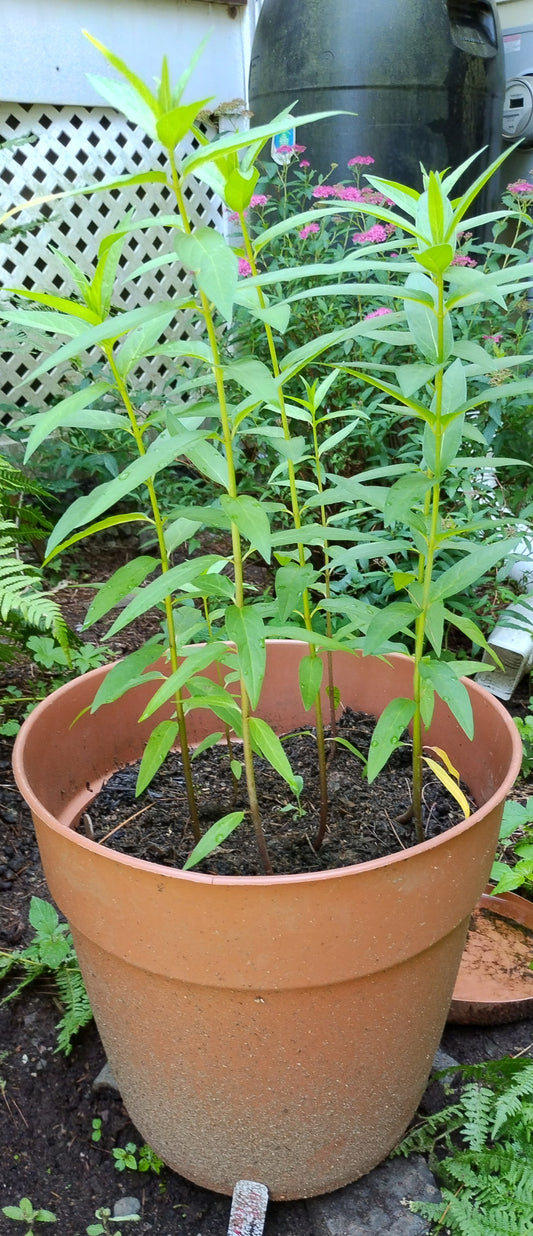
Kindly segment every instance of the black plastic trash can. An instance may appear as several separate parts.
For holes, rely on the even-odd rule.
[[[486,146],[485,164],[498,155],[501,148],[503,102],[505,93],[503,43],[494,0],[264,0],[253,44],[249,84],[250,106],[256,123],[266,123],[284,106],[298,100],[295,114],[330,109],[344,109],[358,114],[325,121],[297,130],[297,141],[307,145],[306,157],[319,172],[327,175],[333,162],[339,165],[338,179],[344,175],[348,160],[357,155],[371,155],[375,161],[372,172],[421,187],[420,162],[427,168],[440,169],[460,164],[467,156]]]

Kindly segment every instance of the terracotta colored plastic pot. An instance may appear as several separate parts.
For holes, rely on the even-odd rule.
[[[186,873],[112,853],[73,831],[84,808],[113,769],[139,756],[148,732],[137,720],[150,689],[142,687],[115,704],[71,723],[91,700],[106,668],[85,675],[52,694],[25,722],[15,745],[14,766],[19,787],[32,810],[50,893],[69,921],[100,1034],[129,1114],[142,1135],[170,1167],[200,1185],[229,1194],[240,1177],[264,1182],[275,1199],[296,1199],[333,1190],[359,1177],[380,1162],[404,1131],[422,1095],[447,1014],[471,912],[488,879],[504,800],[520,766],[520,745],[514,725],[499,702],[473,683],[468,686],[475,714],[476,741],[469,742],[444,705],[438,703],[429,740],[444,747],[481,805],[472,817],[435,839],[398,854],[352,867],[307,875],[235,878]],[[411,694],[412,665],[406,657],[392,656],[385,660],[334,653],[335,682],[340,686],[343,704],[378,715],[392,697]],[[298,692],[298,660],[308,649],[294,643],[273,642],[268,647],[268,668],[259,711],[280,732],[309,722]],[[213,727],[207,712],[194,715],[190,738],[197,742]]]

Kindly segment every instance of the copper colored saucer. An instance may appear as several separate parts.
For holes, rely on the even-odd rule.
[[[490,1024],[510,1022],[533,1016],[533,970],[529,967],[533,959],[533,902],[512,893],[493,895],[485,893],[480,899],[473,914],[448,1017],[449,1022],[467,1024]]]

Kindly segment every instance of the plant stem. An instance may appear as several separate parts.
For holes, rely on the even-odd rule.
[[[213,361],[213,367],[220,413],[221,428],[228,474],[227,493],[234,498],[238,496],[233,449],[233,437],[228,410],[223,373],[214,321],[210,303],[204,292],[200,289],[199,294]],[[258,802],[250,727],[250,702],[244,678],[241,673],[239,682],[243,733],[243,758],[250,811],[262,864],[265,872],[270,875],[272,870],[261,822]],[[244,578],[241,536],[236,523],[231,520],[231,531],[235,584],[235,606],[244,609]],[[191,229],[181,189],[180,179],[173,154],[169,153],[172,178],[178,209],[186,231],[190,233]]]
[[[189,752],[187,731],[181,691],[179,689],[174,696],[185,782],[191,822],[195,844],[200,840],[201,833]],[[138,424],[126,385],[117,368],[111,349],[105,348],[106,354],[116,386],[129,418],[139,455],[146,454],[142,432]],[[154,485],[153,478],[149,477],[145,482],[149,497],[155,524],[162,575],[167,573],[170,567],[164,534],[164,526]],[[165,612],[167,624],[171,667],[173,674],[178,668],[179,661],[172,598],[169,594],[164,599]]]
[[[419,556],[419,582],[422,586],[422,597],[420,610],[415,623],[415,639],[413,685],[413,696],[415,707],[413,722],[413,766],[412,779],[413,801],[413,815],[417,840],[420,844],[424,839],[424,832],[422,814],[422,771],[423,731],[421,702],[422,684],[420,666],[424,652],[427,618],[429,607],[434,562],[438,541],[440,498],[440,476],[443,428],[442,421],[443,371],[439,369],[435,378],[435,419],[432,426],[435,442],[435,462],[432,487],[426,499],[426,516],[429,520],[425,553]],[[438,359],[443,360],[444,336],[444,320],[445,314],[443,277],[433,278],[437,284],[438,294],[437,322],[438,326]]]
[[[325,737],[320,693],[317,693],[314,702],[315,722],[318,756],[320,792],[320,819],[318,836],[322,840],[327,828],[328,808]],[[297,533],[301,527],[301,517],[294,464],[289,458],[287,461],[291,506],[294,527]],[[247,226],[244,211],[240,211],[239,216],[247,255],[253,274],[258,275],[255,254]],[[266,321],[264,327],[274,376],[279,379],[281,375],[272,329]],[[291,436],[283,389],[280,382],[279,387],[280,416],[285,441],[290,442]],[[304,625],[311,634],[313,630],[309,592],[305,587],[302,596]],[[302,568],[305,564],[305,550],[302,542],[298,541],[297,545],[299,564]],[[262,290],[258,287],[257,292],[260,305],[264,308],[265,302]],[[311,643],[309,647],[309,656],[314,657],[318,656],[315,645]]]

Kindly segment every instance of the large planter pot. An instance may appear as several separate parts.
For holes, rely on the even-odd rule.
[[[294,1199],[330,1191],[355,1179],[380,1162],[404,1131],[420,1100],[447,1015],[471,912],[488,879],[504,800],[520,768],[520,745],[515,728],[501,704],[475,684],[468,684],[475,715],[475,740],[470,743],[443,704],[438,703],[429,740],[445,748],[481,805],[475,814],[436,839],[371,863],[309,875],[224,878],[173,870],[105,850],[73,830],[101,783],[116,767],[139,757],[148,729],[136,721],[151,688],[142,686],[114,705],[71,723],[90,702],[106,668],[84,675],[51,695],[27,719],[15,744],[14,765],[18,786],[31,807],[50,893],[69,921],[101,1037],[129,1113],[143,1137],[173,1169],[200,1185],[229,1194],[240,1177],[264,1182],[275,1199]],[[334,655],[335,680],[341,688],[342,703],[378,715],[391,698],[411,693],[412,665],[407,658],[392,655],[387,661],[339,652]],[[301,645],[271,642],[260,712],[279,732],[308,723],[298,692],[298,660],[308,650]],[[189,737],[196,742],[212,728],[208,714],[197,713]]]

